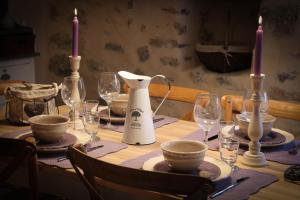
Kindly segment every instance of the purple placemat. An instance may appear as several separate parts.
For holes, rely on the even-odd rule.
[[[201,129],[199,129],[182,138],[180,139],[196,140],[204,141],[205,135],[204,131]],[[211,137],[215,137],[217,136],[219,131],[219,127],[217,126],[214,127],[209,131],[208,135],[208,139],[213,138]]]
[[[38,142],[36,145],[37,149],[39,150],[39,149],[43,150],[48,149],[55,149],[67,147],[76,143],[77,139],[77,137],[76,136],[72,134],[67,133],[63,135],[62,138],[57,141],[52,143],[48,143]]]
[[[259,172],[252,170],[244,169],[240,169],[234,173],[229,177],[215,182],[216,190],[217,191],[221,190],[238,179],[242,177],[251,177],[234,188],[226,192],[220,196],[213,199],[225,199],[229,200],[244,199],[248,199],[249,195],[257,192],[262,188],[278,180],[276,176]],[[121,165],[138,169],[141,169],[145,161],[151,158],[158,156],[162,154],[160,150],[157,150],[138,157],[130,160],[124,161]]]
[[[261,144],[264,145],[280,144],[284,142],[285,142],[286,139],[285,136],[278,132],[272,131],[267,135],[262,137],[260,141]],[[247,145],[250,141],[250,139],[242,133],[239,131],[235,131],[234,138],[235,139],[239,141],[240,141],[241,144]]]
[[[155,129],[163,126],[169,124],[179,121],[177,120],[179,119],[175,118],[162,115],[156,115],[153,120],[154,124],[154,127]],[[124,124],[113,124],[114,128],[112,130],[117,132],[124,133],[125,129]]]
[[[123,143],[119,143],[115,142],[102,140],[95,143],[91,146],[98,146],[103,145],[103,147],[98,148],[91,151],[87,153],[90,156],[96,158],[98,158],[106,155],[112,153],[119,151],[128,147],[128,145]],[[54,166],[67,169],[68,168],[72,168],[72,166],[69,160],[58,161],[58,157],[59,158],[66,155],[62,154],[57,154],[49,155],[43,154],[45,155],[39,155],[38,157],[38,161],[42,163],[47,165]]]
[[[212,180],[220,176],[221,172],[219,167],[212,163],[205,161],[204,160],[198,168],[199,169],[188,173],[194,175],[199,175],[199,176],[208,178]],[[173,170],[171,168],[166,161],[162,160],[164,161],[159,162],[153,167],[154,171],[165,172],[177,173]],[[180,173],[180,172],[176,172],[178,173]]]
[[[289,153],[288,151],[293,148],[300,143],[300,141],[299,140],[295,140],[287,144],[275,147],[269,148],[271,147],[266,148],[262,148],[261,151],[264,153],[267,160],[277,162],[282,164],[295,165],[300,164],[300,150],[298,150],[297,154],[294,155]],[[217,151],[218,149],[218,139],[215,139],[208,142],[209,149],[212,150]],[[241,155],[246,151],[248,150],[248,147],[240,147],[239,150],[239,154]]]
[[[279,179],[276,176],[247,169],[239,169],[238,171],[234,172],[231,176],[231,180],[229,179],[225,179],[215,182],[216,190],[217,191],[221,190],[225,188],[232,183],[236,182],[237,179],[244,177],[249,177],[248,179],[242,182],[237,186],[233,188],[214,198],[216,200],[239,200],[248,199],[250,195],[255,193],[259,191],[260,189],[266,187]]]

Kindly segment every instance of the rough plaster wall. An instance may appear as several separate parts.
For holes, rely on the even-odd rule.
[[[68,57],[71,51],[71,25],[73,8],[77,7],[79,11],[80,29],[80,39],[79,52],[82,57],[80,73],[84,78],[88,89],[87,94],[88,98],[97,98],[96,85],[96,79],[100,72],[124,70],[146,75],[165,74],[172,80],[174,85],[196,88],[217,93],[220,97],[225,94],[243,94],[245,89],[249,87],[249,77],[250,69],[237,72],[222,74],[209,71],[201,64],[195,50],[195,44],[200,41],[201,25],[201,8],[205,1],[190,0],[186,1],[182,0],[101,0],[51,0],[39,1],[35,0],[25,1],[16,0],[11,1],[13,14],[19,22],[35,27],[36,33],[36,50],[42,54],[36,61],[36,81],[41,82],[61,82],[64,76],[70,72]],[[264,40],[263,71],[266,75],[265,87],[270,97],[276,99],[295,101],[300,101],[299,74],[300,48],[297,44],[300,38],[299,1],[295,0],[281,1],[262,0],[261,11],[264,18]],[[173,102],[169,102],[162,107],[161,112],[175,116],[179,116],[192,108],[188,105],[179,105]],[[292,121],[278,121],[275,126],[300,134],[300,124]],[[33,12],[24,12],[24,8]]]

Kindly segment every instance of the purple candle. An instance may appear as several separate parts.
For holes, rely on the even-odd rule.
[[[256,36],[255,51],[254,68],[253,70],[255,75],[259,75],[261,74],[261,70],[262,54],[262,43],[263,37],[262,22],[262,18],[260,15],[259,20],[259,24],[258,28],[256,32]]]
[[[77,18],[77,10],[75,7],[74,14],[73,25],[72,29],[73,27],[72,34],[73,32],[72,45],[72,57],[77,57],[78,55],[78,45],[79,29],[79,22]]]

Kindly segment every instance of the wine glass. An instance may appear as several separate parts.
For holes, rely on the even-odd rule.
[[[207,144],[208,140],[208,133],[212,128],[213,127],[218,124],[221,117],[221,108],[219,98],[214,94],[201,94],[197,96],[194,107],[194,119],[202,130],[204,130],[205,134],[204,142]]]
[[[70,117],[73,122],[73,128],[76,129],[75,116],[76,118],[76,111],[80,106],[80,105],[85,98],[86,96],[86,91],[83,79],[81,77],[77,78],[76,78],[69,76],[68,77],[64,77],[64,80],[61,91],[61,96],[64,103],[71,109],[70,116]]]
[[[244,95],[243,98],[242,116],[246,118],[249,122],[250,121],[253,108],[253,103],[251,99],[253,92],[253,90],[247,90]],[[263,119],[266,113],[267,113],[268,107],[268,99],[267,92],[263,91],[262,91],[260,92],[259,93],[261,99],[260,110],[260,112]]]
[[[111,114],[110,110],[111,102],[119,95],[120,91],[120,82],[118,78],[116,73],[112,72],[103,72],[102,74],[101,72],[98,82],[98,93],[100,97],[106,101],[108,108],[108,121],[107,128],[112,128],[111,123]]]

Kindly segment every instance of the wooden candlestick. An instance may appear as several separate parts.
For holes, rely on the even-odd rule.
[[[251,100],[253,103],[253,109],[248,129],[248,137],[249,137],[251,141],[249,143],[249,151],[246,151],[243,156],[242,163],[249,166],[256,167],[262,167],[268,165],[264,154],[260,151],[261,149],[261,145],[259,141],[262,138],[263,134],[263,122],[262,117],[260,113],[260,105],[262,101],[260,94],[261,89],[263,85],[263,81],[266,75],[262,74],[258,75],[251,74],[250,76],[252,89],[253,93],[252,92]]]
[[[80,102],[80,97],[78,87],[78,82],[80,77],[79,72],[81,56],[69,56],[69,58],[71,66],[72,74],[71,72],[72,86],[72,94],[71,98],[72,98],[74,102]],[[74,129],[82,129],[83,127],[83,125],[80,119],[79,112],[75,110],[75,113],[72,109],[69,114],[70,115],[71,123],[75,123],[75,125]]]

